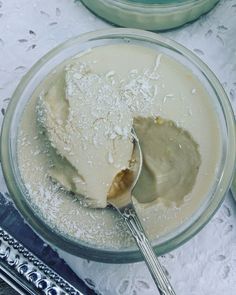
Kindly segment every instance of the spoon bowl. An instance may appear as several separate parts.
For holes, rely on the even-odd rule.
[[[114,207],[122,212],[128,206],[132,203],[132,192],[136,184],[137,183],[142,169],[143,161],[142,151],[139,142],[139,140],[135,132],[134,128],[133,127],[131,131],[133,142],[133,150],[132,159],[130,160],[129,169],[123,170],[122,169],[123,175],[123,177],[118,177],[117,186],[121,186],[119,182],[125,182],[125,178],[129,178],[128,183],[123,183],[127,187],[126,188],[122,193],[117,196],[117,194],[113,197],[108,197],[108,203]]]

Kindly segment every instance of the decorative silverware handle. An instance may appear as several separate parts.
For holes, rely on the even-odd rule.
[[[157,287],[161,295],[176,295],[157,257],[149,241],[146,236],[145,232],[137,215],[134,208],[130,207],[125,209],[124,212],[121,212],[129,228],[133,235],[138,246],[144,257],[146,263],[152,276]]]
[[[50,295],[82,295],[84,294],[77,290],[45,264],[21,244],[0,227],[0,267],[1,271],[4,271],[4,277],[6,276],[10,279],[14,278],[18,286],[24,288],[26,294],[30,294],[35,295],[35,294]]]

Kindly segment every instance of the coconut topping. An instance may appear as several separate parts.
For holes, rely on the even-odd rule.
[[[158,68],[162,55],[158,55],[153,69],[147,69],[141,74],[134,69],[129,72],[128,79],[124,80],[114,71],[98,74],[91,71],[91,63],[86,63],[75,60],[64,68],[64,74],[50,87],[48,91],[40,95],[37,106],[38,121],[44,128],[51,144],[56,153],[60,155],[49,172],[51,178],[62,184],[66,189],[86,198],[88,205],[92,207],[106,207],[109,190],[114,192],[115,188],[111,188],[115,178],[121,172],[129,168],[129,164],[132,154],[133,146],[131,132],[134,116],[150,114],[158,87],[153,85],[153,80],[159,79]]]

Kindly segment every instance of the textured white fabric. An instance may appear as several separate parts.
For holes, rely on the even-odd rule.
[[[93,15],[79,2],[74,2],[70,0],[0,0],[0,123],[3,119],[4,111],[15,88],[20,79],[35,62],[49,50],[68,38],[86,32],[111,26]],[[168,270],[171,281],[177,294],[186,295],[236,295],[236,205],[229,194],[218,212],[203,230],[186,244],[161,258],[161,262]],[[236,111],[236,0],[222,0],[212,11],[195,22],[163,34],[181,43],[201,57],[215,73],[223,85]],[[75,272],[89,284],[95,286],[96,291],[106,295],[144,295],[157,294],[154,284],[143,262],[134,264],[120,265],[105,264],[93,262],[73,257],[59,250],[60,255],[64,258]],[[2,192],[6,190],[2,176],[0,176],[0,183]]]

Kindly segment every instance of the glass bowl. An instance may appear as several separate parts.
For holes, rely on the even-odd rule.
[[[141,255],[135,246],[128,248],[118,250],[110,249],[106,249],[71,239],[55,230],[45,222],[38,212],[35,211],[26,196],[26,191],[20,173],[17,161],[17,136],[19,123],[24,109],[32,94],[41,81],[58,65],[79,53],[94,47],[113,44],[135,44],[145,46],[157,50],[166,54],[183,64],[195,74],[204,86],[211,98],[214,110],[220,123],[220,130],[222,141],[222,150],[219,167],[214,183],[210,189],[206,199],[191,217],[180,226],[173,231],[153,242],[154,247],[158,255],[163,254],[174,249],[190,239],[194,235],[208,222],[222,202],[226,193],[230,186],[232,180],[235,164],[236,147],[235,140],[235,121],[232,109],[229,101],[221,85],[215,76],[210,70],[200,59],[187,49],[175,42],[153,33],[134,29],[112,29],[108,30],[91,32],[69,40],[65,42],[49,52],[38,61],[23,78],[16,89],[9,104],[4,120],[2,128],[1,141],[1,158],[3,171],[9,191],[16,206],[26,221],[41,237],[54,246],[62,249],[72,254],[89,259],[106,262],[121,263],[138,261],[142,259]]]
[[[231,189],[232,194],[236,202],[236,175],[235,173],[234,177]]]
[[[124,27],[129,27],[150,30],[165,30],[174,28],[196,19],[214,7],[214,5],[220,0],[95,0],[80,0],[84,5],[97,15],[114,24]]]

